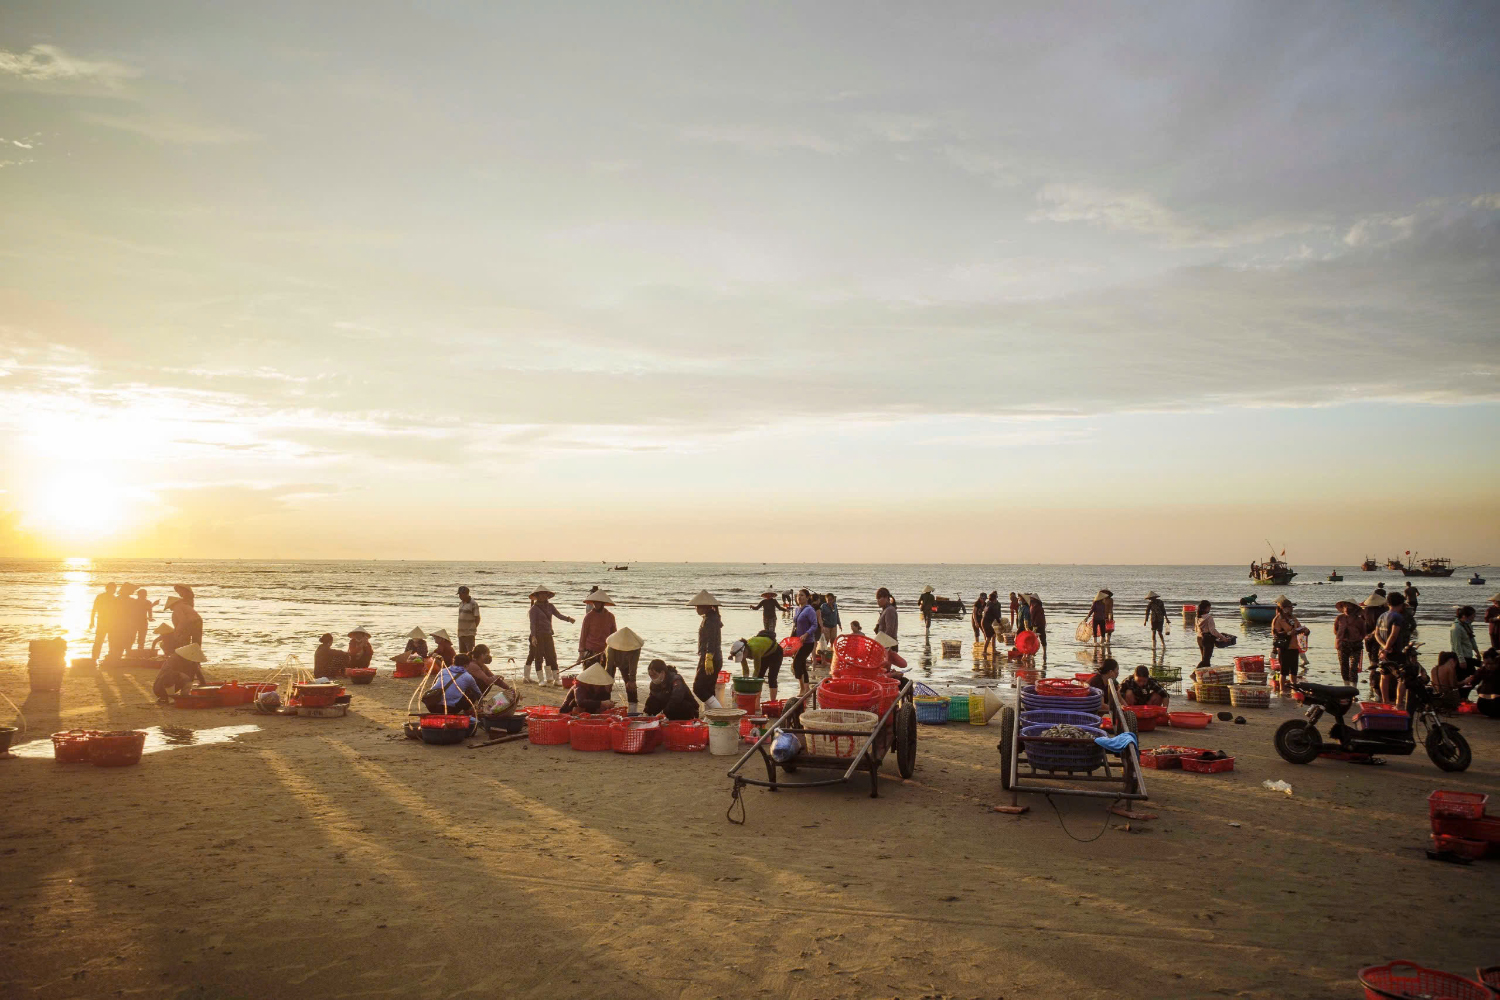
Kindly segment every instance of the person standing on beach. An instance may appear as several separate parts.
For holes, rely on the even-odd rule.
[[[1300,664],[1300,654],[1299,637],[1308,634],[1308,629],[1300,624],[1293,611],[1295,604],[1283,594],[1275,602],[1276,609],[1271,628],[1273,639],[1273,650],[1276,654],[1280,674],[1281,692],[1285,695],[1290,693],[1295,682]]]
[[[560,686],[559,671],[552,622],[553,618],[574,624],[575,619],[564,615],[551,604],[550,599],[556,593],[545,587],[540,587],[531,593],[532,604],[529,610],[530,647],[535,654],[541,683],[547,686]]]
[[[1091,624],[1092,638],[1095,645],[1099,646],[1108,642],[1109,634],[1107,630],[1107,623],[1109,619],[1109,608],[1105,591],[1100,590],[1091,604],[1088,616]]]
[[[1489,637],[1490,649],[1500,648],[1500,592],[1490,599],[1486,609],[1485,620]]]
[[[720,603],[715,596],[703,589],[688,603],[701,615],[698,636],[697,668],[692,688],[694,695],[708,708],[722,707],[717,698],[718,676],[722,668],[722,619],[719,611]],[[806,643],[811,646],[816,635]]]
[[[579,635],[579,663],[585,668],[597,662],[602,663],[605,659],[608,637],[618,630],[613,613],[605,609],[615,604],[606,592],[596,589],[586,596],[584,601],[586,609]]]
[[[116,584],[107,582],[102,592],[95,597],[91,610],[88,627],[94,629],[94,638],[92,656],[97,661],[111,632],[114,618],[117,612]]]
[[[108,655],[109,659],[120,659],[132,646],[136,632],[135,618],[136,606],[134,595],[136,589],[132,583],[126,583],[117,588],[109,635],[110,650]]]
[[[1012,631],[1017,628],[1019,621],[1019,611],[1021,604],[1020,598],[1016,592],[1010,592],[1009,596],[1010,608],[1010,620]]]
[[[1003,623],[1006,611],[997,591],[991,591],[988,597],[982,624],[982,630],[985,638],[983,652],[984,658],[993,658],[996,654],[998,637],[1003,631]]]
[[[1364,628],[1365,661],[1370,664],[1369,677],[1373,688],[1378,685],[1379,644],[1374,634],[1380,617],[1387,609],[1387,598],[1383,591],[1375,591],[1361,605]]]
[[[982,590],[974,603],[971,615],[971,624],[973,629],[975,642],[979,642],[981,638],[986,604],[986,595]]]
[[[1158,639],[1160,639],[1162,650],[1165,651],[1165,637],[1164,632],[1167,617],[1165,604],[1155,590],[1149,590],[1146,596],[1145,616],[1142,624],[1149,625],[1151,632],[1153,652],[1153,657],[1156,651]]]
[[[1411,621],[1404,613],[1405,598],[1401,593],[1387,595],[1388,609],[1380,618],[1376,628],[1376,638],[1379,650],[1379,667],[1381,700],[1386,703],[1399,704],[1398,699],[1402,692],[1402,672],[1401,667],[1407,643],[1411,637],[1412,627]]]
[[[761,593],[761,600],[756,604],[752,606],[752,610],[760,610],[762,614],[763,630],[774,639],[776,626],[779,612],[783,610],[775,591],[767,589]]]
[[[836,602],[836,597],[833,593],[829,593],[824,596],[823,602],[819,610],[819,616],[822,639],[831,650],[841,628],[841,617]]]
[[[1365,635],[1364,619],[1360,609],[1351,601],[1339,601],[1336,605],[1339,612],[1332,625],[1338,652],[1341,678],[1347,686],[1358,686],[1361,664],[1362,643]]]
[[[929,585],[924,587],[918,601],[920,614],[925,631],[929,630],[936,603],[933,586]]]
[[[1033,593],[1028,595],[1028,607],[1031,629],[1037,635],[1043,657],[1043,662],[1046,663],[1047,639],[1047,632],[1045,611],[1041,600],[1037,594]]]
[[[1465,678],[1476,671],[1480,662],[1479,650],[1473,629],[1473,622],[1476,612],[1472,606],[1455,607],[1455,620],[1450,629],[1450,648],[1459,661],[1459,674]]]
[[[476,643],[477,630],[481,619],[479,605],[472,599],[468,586],[459,586],[457,593],[459,599],[458,620],[458,652],[471,653]]]
[[[793,674],[801,686],[799,693],[806,693],[810,684],[810,671],[808,663],[816,647],[821,628],[818,612],[812,605],[810,591],[803,589],[796,594],[797,609],[794,619],[792,635],[799,640],[800,644],[794,656],[792,666]]]
[[[1406,609],[1405,613],[1409,620],[1415,626],[1418,603],[1419,590],[1412,582],[1408,581],[1403,588],[1403,593]]]
[[[1198,667],[1202,669],[1210,667],[1217,641],[1223,637],[1216,627],[1211,612],[1211,602],[1202,599],[1197,606],[1197,618],[1195,629],[1201,658]]]
[[[1018,595],[1019,601],[1019,606],[1017,616],[1017,630],[1031,629],[1030,610],[1030,602],[1031,594],[1023,592]]]
[[[895,600],[887,587],[880,587],[876,593],[877,603],[880,609],[875,632],[883,633],[891,639],[898,641],[898,613]],[[889,649],[894,651],[899,649],[899,645],[892,645]]]
[[[144,650],[147,646],[147,636],[150,628],[149,624],[153,617],[153,608],[154,602],[149,601],[146,589],[142,588],[136,591],[129,605],[131,610],[131,621],[134,630],[133,641],[137,648]]]

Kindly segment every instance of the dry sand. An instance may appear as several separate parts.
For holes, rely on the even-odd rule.
[[[1357,968],[1400,957],[1459,972],[1500,961],[1500,860],[1460,867],[1426,860],[1428,792],[1440,786],[1500,793],[1500,722],[1460,718],[1477,758],[1469,773],[1445,777],[1422,754],[1375,768],[1327,762],[1296,768],[1275,757],[1270,733],[1292,706],[1248,713],[1250,726],[1215,725],[1199,739],[1237,754],[1238,771],[1217,777],[1147,771],[1155,822],[1113,821],[1092,843],[1069,839],[1044,797],[1022,818],[999,815],[997,727],[921,727],[916,778],[901,783],[890,758],[880,800],[868,798],[868,785],[774,793],[750,789],[746,826],[726,823],[728,759],[661,751],[647,759],[517,743],[480,749],[422,746],[399,736],[412,683],[384,676],[354,691],[353,713],[343,720],[260,718],[244,710],[182,711],[155,707],[143,671],[69,672],[62,695],[28,695],[24,666],[0,666],[0,690],[25,706],[33,737],[70,727],[262,725],[233,743],[172,749],[118,771],[21,758],[0,762],[0,997],[62,997],[744,997],[851,998],[1358,997]],[[1055,799],[1069,831],[1087,840],[1107,825],[1101,803]],[[1292,797],[1262,790],[1266,778],[1290,781]],[[1174,742],[1171,731],[1145,736],[1146,745]],[[528,686],[532,701],[557,697]]]

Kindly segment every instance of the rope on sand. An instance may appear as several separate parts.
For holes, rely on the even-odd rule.
[[[1056,813],[1060,826],[1064,833],[1074,840],[1080,843],[1091,843],[1099,839],[1109,829],[1110,823],[1108,808],[1111,808],[1122,800],[1116,799],[1107,807],[1104,825],[1098,834],[1087,839],[1080,838],[1069,831],[1054,800],[1050,794],[1043,795]]]
[[[20,729],[22,733],[26,732],[27,726],[24,714],[19,706],[1,692],[0,698],[3,698],[15,710],[20,722]]]

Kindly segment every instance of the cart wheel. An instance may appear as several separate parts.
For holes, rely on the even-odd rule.
[[[1138,722],[1136,713],[1132,712],[1121,712],[1125,720],[1125,725],[1128,732],[1138,734]]]
[[[1011,777],[1012,747],[1014,740],[1016,717],[1014,707],[1006,706],[1001,708],[1000,719],[1000,740],[998,746],[1001,762],[1001,785],[1003,790],[1011,790]]]
[[[917,727],[914,707],[910,705],[903,705],[896,712],[893,721],[895,732],[895,746],[898,770],[903,779],[910,779],[914,772],[917,735]]]

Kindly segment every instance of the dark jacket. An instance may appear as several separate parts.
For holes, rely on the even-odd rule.
[[[699,704],[683,679],[676,671],[671,671],[659,681],[652,681],[644,708],[644,713],[648,715],[664,714],[669,720],[692,720],[699,717]]]
[[[575,711],[593,714],[600,712],[603,703],[610,700],[612,686],[584,684],[579,683],[574,685],[565,699],[562,708],[563,713]]]

